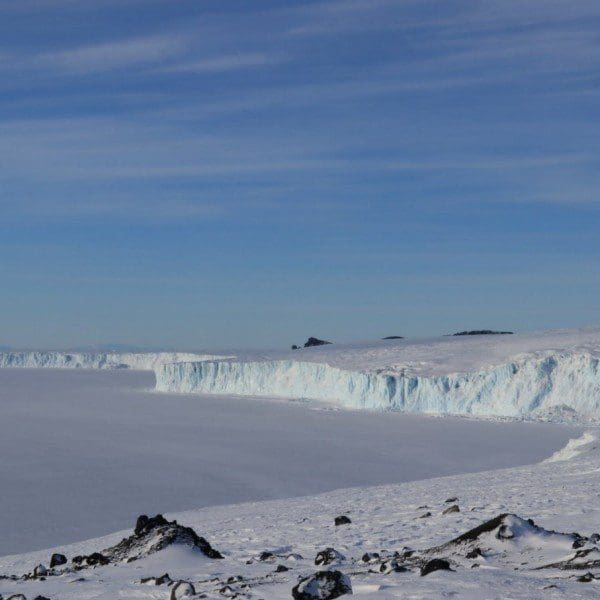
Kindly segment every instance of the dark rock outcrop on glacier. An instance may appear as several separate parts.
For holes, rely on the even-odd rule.
[[[332,342],[313,337],[309,337],[306,343],[304,344],[304,348],[319,346],[332,344]]]
[[[347,524],[351,524],[351,519],[345,515],[342,515],[335,518],[334,521],[335,526],[338,526]]]
[[[292,590],[292,597],[296,600],[331,600],[347,594],[352,594],[352,588],[350,580],[348,576],[339,571],[320,571],[312,575],[301,580]]]
[[[59,553],[55,553],[51,555],[50,564],[50,568],[55,568],[53,567],[61,566],[67,563],[67,559],[65,555]]]
[[[505,331],[483,330],[466,330],[468,331],[463,331],[452,334],[454,336],[462,336],[483,335],[511,335],[515,332],[509,331]]]

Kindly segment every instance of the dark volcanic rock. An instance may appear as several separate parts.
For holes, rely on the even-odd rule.
[[[442,513],[444,515],[450,514],[452,513],[456,513],[460,512],[460,509],[458,505],[455,504],[445,509]]]
[[[404,339],[403,336],[399,336],[394,335],[392,336],[388,336],[381,339],[383,340],[389,340]]]
[[[50,568],[53,568],[57,566],[61,566],[67,563],[67,559],[65,555],[57,553],[53,553],[51,557],[50,564]]]
[[[123,539],[120,543],[104,551],[111,562],[132,561],[157,552],[173,544],[185,545],[199,550],[207,557],[213,559],[219,559],[223,558],[220,552],[214,549],[206,539],[197,535],[192,528],[179,525],[176,521],[168,521],[160,514],[150,518],[143,514],[138,518],[133,535]]]
[[[514,333],[510,331],[505,331],[483,330],[469,330],[471,331],[466,331],[458,332],[451,335],[456,336],[480,335],[510,335]]]
[[[335,518],[334,522],[336,527],[337,526],[348,524],[352,524],[350,518],[344,515]]]
[[[342,554],[333,548],[329,547],[324,550],[320,551],[316,556],[314,561],[317,566],[323,565],[323,566],[331,564],[336,563],[342,562],[345,558]]]
[[[175,583],[171,589],[169,600],[178,600],[194,596],[196,592],[193,584],[185,581],[179,581]]]
[[[331,342],[323,340],[313,337],[309,337],[307,341],[304,345],[304,348],[326,345],[331,344]]]
[[[352,594],[352,588],[350,580],[347,576],[339,571],[320,571],[309,577],[302,579],[292,590],[292,597],[296,600],[331,600],[347,594]]]
[[[448,561],[444,559],[435,558],[429,561],[421,568],[420,575],[425,576],[435,571],[440,570],[452,570]]]

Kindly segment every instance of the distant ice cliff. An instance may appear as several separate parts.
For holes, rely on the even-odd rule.
[[[185,362],[159,365],[156,369],[157,390],[161,391],[301,398],[332,402],[348,408],[363,409],[384,409],[421,413],[516,417],[530,415],[568,414],[575,411],[581,415],[600,414],[600,370],[598,357],[586,352],[562,352],[522,356],[505,364],[473,372],[430,376],[356,371],[343,369],[324,363],[281,360],[246,362],[225,361]]]
[[[153,370],[162,364],[183,361],[199,361],[209,359],[226,358],[221,356],[174,352],[147,352],[80,352],[46,351],[13,351],[0,353],[0,368],[73,368],[96,369],[120,369]]]

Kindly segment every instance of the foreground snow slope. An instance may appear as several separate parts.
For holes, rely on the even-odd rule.
[[[534,415],[562,419],[575,416],[596,416],[600,410],[600,328],[499,336],[447,337],[433,340],[408,341],[404,340],[349,346],[330,346],[306,349],[250,360],[183,362],[160,365],[156,370],[158,391],[274,396],[331,401],[349,408],[389,409],[410,412],[504,416],[513,417]]]
[[[152,370],[165,363],[171,363],[181,361],[196,361],[220,359],[226,357],[215,355],[175,352],[77,352],[55,351],[11,351],[0,353],[0,368],[75,368],[98,369],[118,369],[122,368],[140,370]]]
[[[76,573],[58,569],[56,575],[42,580],[0,580],[0,592],[6,596],[19,592],[31,600],[39,594],[55,600],[81,600],[127,598],[168,600],[168,585],[141,584],[141,578],[169,573],[172,579],[186,579],[206,598],[222,598],[238,593],[240,598],[289,599],[297,579],[327,568],[348,574],[356,598],[431,598],[452,597],[479,599],[597,598],[600,593],[600,566],[597,533],[600,520],[600,454],[596,431],[592,430],[578,443],[571,444],[566,452],[538,465],[369,488],[350,489],[309,497],[202,509],[170,516],[204,536],[225,558],[214,562],[183,547],[172,547],[131,563],[90,568]],[[0,576],[30,573],[39,562],[48,566],[51,550],[0,558]],[[107,537],[59,548],[68,558],[106,549],[132,533],[130,529]],[[420,577],[419,566],[433,557],[447,559],[453,571],[438,571]],[[331,546],[337,551],[335,563],[318,567],[313,563],[317,553]],[[500,517],[492,527],[481,530],[476,538],[455,538],[495,517]],[[346,514],[352,523],[335,527],[333,518]],[[393,552],[397,551],[402,572],[394,572]],[[460,510],[443,514],[450,505],[457,505]],[[289,570],[275,572],[279,564]],[[410,558],[405,552],[410,549],[416,551]]]

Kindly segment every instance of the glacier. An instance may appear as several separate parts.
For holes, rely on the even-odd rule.
[[[95,369],[117,369],[154,370],[161,364],[182,361],[197,361],[227,358],[219,355],[178,352],[70,352],[61,351],[11,351],[0,353],[0,368],[72,368]]]
[[[416,375],[404,370],[394,373],[383,370],[363,371],[345,369],[327,363],[288,359],[283,360],[182,362],[162,364],[155,369],[157,391],[295,398],[330,402],[349,409],[393,410],[414,413],[509,417],[535,416],[555,420],[600,416],[600,368],[598,355],[588,351],[564,351],[522,355],[505,363],[467,372],[438,375]]]

